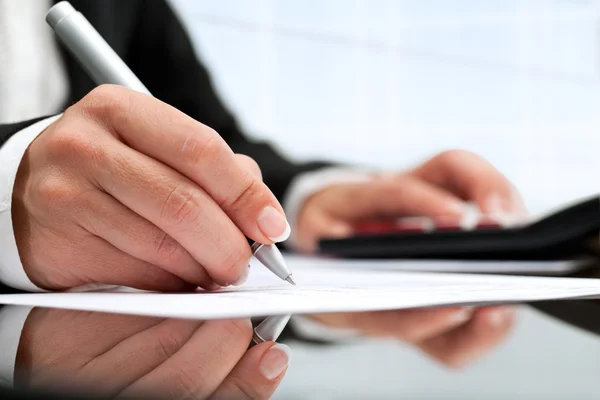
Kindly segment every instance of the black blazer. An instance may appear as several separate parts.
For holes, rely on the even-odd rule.
[[[140,79],[155,97],[175,107],[219,132],[235,152],[245,154],[256,160],[260,166],[265,182],[278,198],[282,197],[290,182],[297,174],[324,166],[325,163],[294,164],[286,159],[267,144],[252,141],[245,137],[235,119],[225,107],[215,91],[207,70],[197,59],[189,37],[180,21],[165,0],[70,0],[71,4],[87,18]],[[96,86],[82,68],[67,52],[63,50],[62,55],[67,69],[70,87],[70,98],[65,107],[78,101]],[[34,121],[0,126],[0,146],[13,134]],[[45,20],[38,23],[45,24]]]
[[[180,21],[165,0],[70,0],[71,4],[87,18],[146,86],[154,96],[216,130],[235,152],[249,155],[260,165],[265,182],[280,200],[292,179],[300,173],[323,167],[325,163],[294,164],[279,154],[268,144],[252,141],[245,137],[234,117],[225,107],[216,93],[207,70],[198,60],[189,37]],[[70,90],[69,100],[65,108],[83,98],[96,85],[74,59],[63,49],[62,54],[68,75]],[[10,136],[45,116],[36,119],[8,125],[0,125],[0,147]],[[39,24],[46,24],[42,19]],[[0,285],[0,293],[4,292]]]

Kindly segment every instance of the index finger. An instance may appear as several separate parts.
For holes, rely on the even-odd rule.
[[[281,206],[273,194],[259,178],[236,160],[234,153],[217,132],[195,120],[178,110],[150,96],[117,86],[103,85],[94,90],[93,95],[83,106],[93,118],[131,147],[169,166],[196,183],[206,191],[247,237],[262,243],[270,243],[287,239],[290,229]]]
[[[153,396],[178,399],[183,398],[205,399],[215,392],[246,352],[251,339],[252,331],[250,320],[215,320],[207,321],[197,329],[185,344],[158,366],[123,390],[117,397],[132,398],[147,398]]]

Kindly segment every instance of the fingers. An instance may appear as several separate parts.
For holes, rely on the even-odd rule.
[[[514,310],[508,307],[486,307],[476,311],[471,321],[464,325],[438,336],[429,339],[419,343],[419,347],[430,356],[451,367],[456,368],[462,367],[480,357],[494,347],[507,336],[514,322]]]
[[[144,290],[177,291],[190,290],[189,284],[169,272],[147,262],[140,260],[120,251],[109,243],[100,238],[92,237],[82,247],[71,254],[69,259],[62,260],[66,264],[70,264],[70,268],[65,268],[66,274],[71,274],[77,270],[77,281],[72,281],[69,276],[61,280],[68,286],[47,288],[44,289],[58,290],[67,289],[85,284],[92,283],[126,286]]]
[[[120,395],[121,397],[148,398],[186,398],[203,399],[208,397],[215,392],[246,352],[252,335],[252,327],[249,320],[228,320],[226,321],[209,321],[203,324],[179,350],[156,368],[126,388]]]
[[[374,337],[395,338],[415,345],[435,359],[451,367],[460,367],[489,351],[505,338],[514,323],[514,311],[508,307],[486,307],[475,310],[470,307],[448,307],[439,308],[357,313],[345,313],[314,315],[312,318],[329,326],[355,330],[365,335]]]
[[[235,284],[246,271],[251,257],[251,252],[248,242],[240,230],[206,192],[188,179],[164,165],[115,141],[106,145],[111,147],[112,160],[105,168],[89,171],[100,186],[117,200],[137,214],[150,222],[182,246],[198,263],[204,267],[212,280],[221,285]],[[190,270],[188,274],[198,274]]]
[[[468,321],[473,313],[473,309],[466,307],[448,307],[442,308],[414,309],[376,312],[330,314],[316,315],[312,317],[331,326],[355,329],[369,336],[399,339],[411,343],[418,343],[457,327]]]
[[[482,158],[470,152],[458,150],[454,150],[441,153],[414,170],[411,174],[432,184],[446,189],[465,200],[474,201],[484,213],[507,212],[523,212],[524,207],[515,189],[506,177],[488,162]]]
[[[396,217],[400,215],[425,215],[429,216],[442,215],[460,215],[464,210],[464,206],[459,198],[441,189],[435,187],[412,176],[406,174],[404,175],[388,176],[376,179],[367,183],[353,185],[351,192],[347,193],[343,198],[353,198],[352,202],[345,201],[340,206],[339,213],[354,215],[366,218]]]
[[[102,394],[106,396],[115,396],[127,387],[155,369],[182,348],[203,323],[203,321],[166,319],[155,321],[144,329],[132,334],[117,342],[112,342],[110,347],[91,362],[85,365],[78,374],[78,381],[88,382],[88,389],[95,386],[98,382],[102,382]],[[150,321],[155,319],[145,318]]]
[[[206,271],[176,240],[148,221],[132,211],[104,192],[93,190],[86,195],[83,210],[77,218],[78,222],[89,232],[105,240],[124,253],[153,265],[160,267],[187,282],[208,289],[214,289],[218,287],[212,280]]]
[[[221,385],[212,395],[210,399],[269,399],[279,385],[284,376],[287,369],[290,357],[290,351],[289,347],[283,344],[277,344],[270,342],[265,342],[253,347],[248,351]]]
[[[440,334],[463,324],[469,320],[473,313],[473,309],[466,307],[455,307],[451,308],[423,309],[397,311],[396,323],[386,327],[382,322],[382,328],[389,332],[395,332],[394,337],[412,343],[417,343]],[[389,323],[393,323],[390,317]]]
[[[201,187],[247,236],[262,243],[271,243],[282,239],[289,229],[282,209],[276,198],[263,182],[237,162],[232,151],[222,138],[212,129],[198,122],[172,107],[152,97],[115,86],[104,85],[94,90],[83,102],[82,106],[87,114],[92,116],[100,124],[120,137],[126,144],[140,152],[171,167]]]
[[[81,392],[89,393],[90,389],[98,390],[101,395],[114,394],[115,389],[124,384],[131,375],[130,370],[140,367],[134,354],[127,352],[131,338],[161,325],[161,319],[55,309],[36,308],[29,314],[22,333],[16,362],[18,367],[15,374],[19,385],[30,389],[62,392],[66,393]],[[137,342],[140,349],[143,341]]]

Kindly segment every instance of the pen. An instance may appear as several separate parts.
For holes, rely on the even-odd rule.
[[[252,337],[253,343],[258,344],[267,341],[276,341],[279,336],[283,331],[291,317],[291,315],[282,315],[278,316],[272,316],[268,317],[264,320],[258,325],[254,328],[254,332]]]
[[[115,84],[150,95],[151,93],[83,15],[75,10],[73,6],[67,1],[62,1],[51,7],[46,16],[46,20],[62,42],[70,51],[98,86],[104,84]],[[281,253],[275,245],[270,245],[255,243],[250,246],[254,257],[281,279],[295,285],[291,270],[287,266]]]

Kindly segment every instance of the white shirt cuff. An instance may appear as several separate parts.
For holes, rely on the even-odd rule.
[[[23,328],[29,314],[33,307],[25,306],[4,306],[0,311],[0,385],[5,387],[12,388],[14,383],[15,365],[19,345]]]
[[[302,209],[304,202],[311,196],[317,192],[329,186],[345,183],[357,183],[366,182],[372,179],[378,171],[370,170],[366,168],[334,167],[324,168],[301,174],[292,181],[283,199],[282,205],[291,228],[291,235],[285,243],[293,249],[296,245],[295,233],[297,224],[297,218]]]
[[[298,216],[306,200],[315,193],[329,186],[344,183],[357,183],[369,181],[378,171],[356,168],[330,167],[301,174],[292,181],[288,190],[285,194],[282,204],[291,227],[291,234],[286,243],[293,249],[295,245],[295,233]],[[310,340],[342,341],[360,336],[357,332],[350,330],[333,328],[317,322],[308,317],[298,316],[293,316],[290,321],[291,326],[299,337]]]
[[[11,212],[13,189],[17,172],[25,151],[41,132],[60,117],[60,115],[42,120],[14,134],[0,149],[0,195],[0,282],[13,288],[27,291],[38,292],[43,291],[31,282],[24,270],[19,255],[14,233]]]

